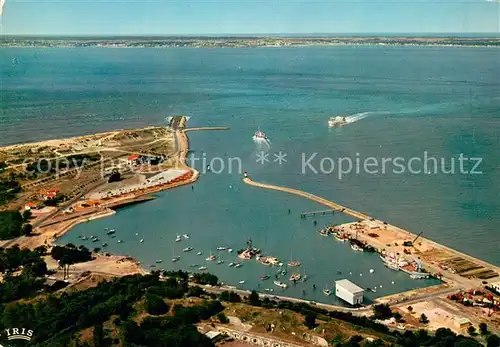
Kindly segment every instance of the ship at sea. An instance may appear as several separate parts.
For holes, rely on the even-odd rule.
[[[259,130],[255,132],[253,136],[253,140],[256,142],[263,142],[268,143],[269,141],[269,140],[265,133]]]
[[[331,127],[342,126],[346,124],[347,124],[347,122],[346,117],[342,117],[339,116],[335,117],[330,117],[330,119],[328,121],[328,126]]]

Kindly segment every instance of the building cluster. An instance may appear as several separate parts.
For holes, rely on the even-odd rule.
[[[167,157],[163,155],[159,156],[149,155],[134,154],[127,157],[127,163],[130,165],[158,165],[164,162],[167,158]]]
[[[495,287],[491,286],[492,292],[486,290],[478,289],[472,289],[468,291],[460,291],[456,293],[449,295],[448,299],[461,303],[466,306],[471,306],[488,308],[495,312],[500,312],[500,299],[493,294]],[[492,284],[500,289],[500,281]],[[497,293],[500,293],[498,290]]]
[[[27,202],[24,207],[25,210],[37,210],[42,208],[45,206],[42,201],[52,200],[56,198],[60,192],[59,188],[55,187],[54,187],[47,190],[45,190],[41,191],[38,197],[41,200]]]

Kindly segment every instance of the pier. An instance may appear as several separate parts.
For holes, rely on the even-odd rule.
[[[283,192],[306,198],[328,207],[332,210],[344,213],[359,220],[359,222],[344,224],[348,227],[357,225],[363,228],[358,234],[357,228],[352,228],[353,232],[357,233],[359,240],[364,242],[378,250],[386,250],[401,254],[405,253],[417,256],[428,271],[435,274],[459,288],[473,288],[480,287],[492,279],[498,279],[500,267],[491,264],[423,237],[419,238],[419,242],[410,246],[405,246],[403,241],[414,240],[417,235],[396,226],[391,225],[386,222],[373,218],[368,215],[310,193],[291,188],[256,182],[245,176],[243,182],[251,186]],[[459,270],[456,264],[463,265]]]
[[[330,209],[329,210],[325,210],[306,212],[300,214],[301,218],[305,218],[311,216],[321,215],[334,214],[336,210]]]

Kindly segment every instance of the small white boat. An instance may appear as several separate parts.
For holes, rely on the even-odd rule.
[[[144,241],[144,239],[142,239],[138,242],[143,243]]]
[[[199,264],[191,264],[190,267],[199,267]]]
[[[242,280],[238,282],[241,284],[244,284],[245,282],[246,281]]]
[[[197,254],[198,256],[204,254],[202,253],[204,252],[201,251],[197,252]]]
[[[205,261],[213,261],[217,259],[217,256],[215,255],[211,255],[205,259],[207,260]]]
[[[117,243],[122,243],[123,241],[122,240],[118,240]]]
[[[175,242],[180,242],[182,239],[180,235],[177,235],[176,240],[175,238]]]
[[[243,265],[240,263],[235,263],[234,267],[237,268],[241,267]]]
[[[161,263],[164,261],[160,259],[155,261],[157,262],[155,263]]]
[[[183,249],[183,252],[189,252],[193,250],[193,247],[187,247]]]
[[[283,288],[287,288],[288,286],[288,285],[280,281],[276,280],[274,282],[275,285],[280,287]]]
[[[175,256],[172,258],[172,262],[178,262],[176,261],[180,260],[180,256]]]
[[[229,253],[233,252],[233,250],[234,249],[230,248],[228,250]]]
[[[218,260],[217,263],[219,265],[224,263],[224,260]]]
[[[374,269],[370,269],[370,271],[369,269],[370,273],[374,273]]]
[[[202,266],[197,269],[201,271],[208,269],[206,268],[208,267],[203,266]]]
[[[191,237],[187,234],[183,234],[184,239],[188,239]]]
[[[228,267],[234,267],[236,264],[233,262],[232,262],[228,264]]]
[[[332,294],[331,290],[330,290],[326,288],[324,290],[323,288],[323,293],[328,296],[330,296]]]
[[[138,234],[140,233],[135,233],[136,236],[140,235]]]
[[[227,248],[228,247],[220,246],[218,247],[217,248],[218,251],[226,250]]]

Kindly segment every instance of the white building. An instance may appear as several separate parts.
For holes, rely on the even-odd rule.
[[[346,279],[345,279],[334,282],[336,287],[335,292],[336,296],[352,305],[363,304],[363,289]]]

